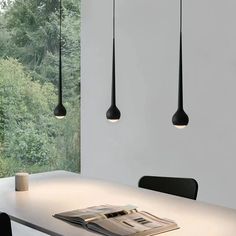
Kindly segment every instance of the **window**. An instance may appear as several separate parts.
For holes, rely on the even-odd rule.
[[[64,104],[67,110],[67,116],[62,120],[57,120],[52,113],[57,103],[58,68],[59,50],[59,0],[0,0],[0,177],[13,175],[19,171],[27,171],[31,173],[60,169],[79,172],[80,168],[80,48],[80,0],[63,0],[62,36],[63,88],[63,96]]]

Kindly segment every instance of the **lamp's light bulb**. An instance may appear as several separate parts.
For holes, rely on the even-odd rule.
[[[118,119],[108,119],[109,122],[114,123],[118,122],[120,120]]]
[[[58,119],[62,119],[66,116],[54,116]]]
[[[181,129],[183,129],[187,126],[185,125],[175,125],[176,128]]]

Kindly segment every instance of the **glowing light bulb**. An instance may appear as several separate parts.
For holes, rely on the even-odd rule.
[[[174,126],[178,129],[183,129],[187,126],[185,125],[176,125]]]
[[[58,119],[62,119],[66,116],[54,116]]]
[[[108,119],[109,122],[114,123],[118,122],[120,120],[118,119]]]

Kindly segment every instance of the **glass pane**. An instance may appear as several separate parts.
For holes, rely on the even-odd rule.
[[[53,114],[54,109],[57,104],[58,87],[59,31],[59,0],[0,0],[0,177],[13,175],[19,171],[26,171],[32,173],[59,169],[80,172],[80,0],[63,0],[62,39],[63,103],[67,110],[67,116],[61,120],[56,119]]]

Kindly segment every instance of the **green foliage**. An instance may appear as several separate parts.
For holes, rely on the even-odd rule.
[[[53,137],[46,135],[45,130],[40,127],[42,123],[51,124],[53,123],[52,116],[50,118],[50,108],[55,101],[55,94],[52,98],[53,87],[49,83],[42,86],[37,82],[31,80],[31,78],[24,73],[23,68],[16,60],[12,59],[0,60],[0,83],[1,109],[3,116],[1,119],[1,125],[4,129],[4,153],[6,157],[11,157],[29,163],[35,163],[36,161],[40,164],[49,164],[49,156],[51,156],[50,149],[50,145],[52,142]]]
[[[6,55],[10,57],[16,58],[27,67],[33,79],[43,82],[50,82],[57,86],[58,74],[59,29],[59,0],[42,0],[38,1],[34,0],[16,0],[12,6],[5,14],[6,20],[5,28],[11,36],[9,42],[10,46],[7,51]],[[63,69],[65,92],[65,98],[71,100],[71,97],[78,95],[79,91],[80,63],[80,40],[79,36],[80,30],[80,1],[76,0],[65,0],[63,3],[62,36],[63,48]]]
[[[0,156],[0,178],[7,176],[11,176],[13,175],[20,170],[20,171],[22,170],[23,171],[24,169],[17,160],[8,158],[4,158]]]
[[[80,121],[79,117],[80,101],[80,40],[79,36],[80,30],[80,0],[64,0],[63,13],[63,83],[64,98],[68,116],[62,120],[57,120],[52,114],[57,101],[58,61],[58,32],[58,10],[59,4],[58,0],[5,0],[2,4],[3,10],[0,14],[0,58],[0,176],[11,175],[20,170],[25,170],[32,172],[45,171],[55,169],[65,169],[73,171],[79,171],[80,141]]]

